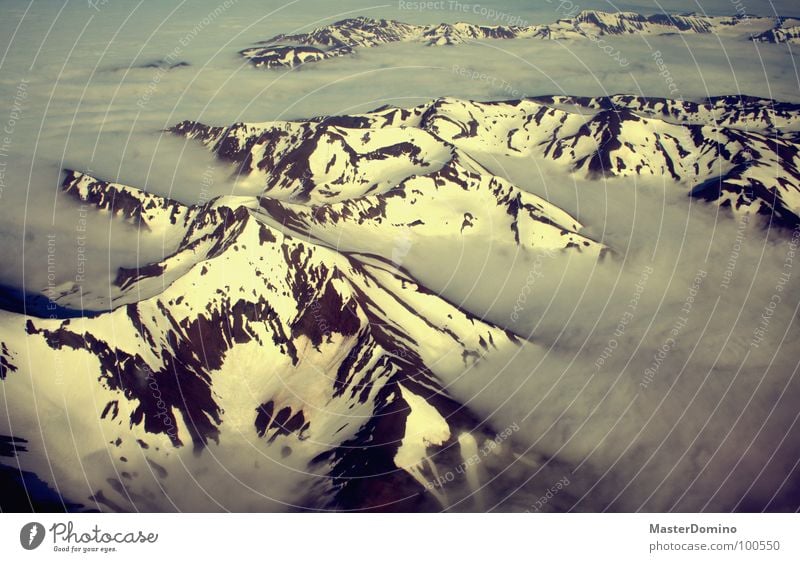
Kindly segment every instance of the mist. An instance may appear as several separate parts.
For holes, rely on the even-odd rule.
[[[585,233],[605,243],[613,252],[599,263],[549,254],[505,264],[504,275],[473,277],[455,274],[444,289],[447,298],[531,341],[509,356],[477,366],[449,381],[449,391],[502,428],[517,423],[521,429],[515,436],[524,451],[545,457],[529,477],[535,482],[521,495],[516,487],[494,501],[524,509],[556,480],[567,475],[572,482],[566,510],[725,511],[755,505],[768,505],[775,494],[797,483],[784,481],[796,460],[789,445],[797,436],[797,359],[792,347],[799,335],[794,319],[800,302],[794,263],[800,232],[775,232],[762,217],[728,216],[729,212],[689,199],[682,186],[629,180],[542,182],[519,161],[515,175],[507,159],[501,168],[520,185],[560,205],[590,226]],[[464,264],[463,269],[478,270],[477,264]],[[496,271],[497,264],[488,263],[485,271]],[[564,178],[552,171],[545,177]]]

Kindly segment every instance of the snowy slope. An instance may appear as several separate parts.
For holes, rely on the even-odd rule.
[[[647,176],[664,177],[685,187],[692,195],[738,211],[752,211],[772,216],[775,222],[791,226],[798,222],[800,214],[800,159],[796,133],[800,120],[800,106],[732,96],[712,99],[699,103],[671,100],[646,100],[629,96],[596,99],[544,98],[505,102],[487,103],[439,100],[426,118],[425,129],[467,151],[549,159],[588,178],[607,176]]]
[[[177,250],[162,261],[131,271],[119,271],[106,312],[90,318],[36,318],[0,311],[3,390],[8,401],[37,406],[17,409],[0,423],[0,434],[26,437],[29,451],[18,457],[24,470],[52,463],[52,473],[45,478],[66,497],[89,507],[110,510],[287,509],[285,502],[298,501],[297,490],[315,490],[300,505],[321,509],[443,509],[448,498],[424,493],[426,480],[460,462],[458,438],[466,433],[479,441],[492,437],[491,429],[446,395],[437,375],[458,373],[488,355],[526,345],[509,333],[474,317],[421,286],[391,264],[373,260],[369,263],[290,235],[263,222],[256,198],[225,197],[192,207],[69,171],[63,189],[120,220],[141,219],[148,228],[172,229],[180,242]],[[186,489],[213,488],[223,469],[231,472],[242,485],[224,494],[186,493]],[[75,440],[55,439],[64,432],[39,431],[42,417],[81,436]],[[421,416],[436,416],[442,429],[431,437],[425,424],[411,421]],[[195,475],[193,471],[203,457],[213,466]],[[68,294],[58,304],[76,306]],[[214,467],[216,457],[230,462]],[[365,497],[366,489],[383,490]]]

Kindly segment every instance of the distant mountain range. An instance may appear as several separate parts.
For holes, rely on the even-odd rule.
[[[643,15],[631,12],[582,11],[573,18],[561,19],[551,24],[523,26],[483,25],[468,23],[417,25],[391,20],[361,17],[345,19],[309,32],[289,35],[278,35],[239,52],[256,67],[271,68],[287,68],[337,57],[351,55],[359,48],[367,48],[394,42],[419,42],[432,46],[451,45],[474,40],[497,39],[526,39],[577,40],[600,36],[694,34],[718,34],[771,43],[800,43],[800,19],[788,17],[771,17],[740,15],[719,17],[694,14],[675,15],[671,14]]]

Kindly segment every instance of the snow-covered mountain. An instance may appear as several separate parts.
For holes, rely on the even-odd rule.
[[[773,43],[779,43],[800,44],[800,19],[796,18],[782,18],[776,26],[763,32],[753,36],[753,40],[762,42]]]
[[[603,247],[579,234],[580,224],[561,209],[491,173],[449,139],[429,132],[428,120],[434,118],[434,106],[422,106],[408,110],[392,108],[366,115],[299,122],[275,122],[256,124],[238,124],[224,129],[185,121],[171,130],[204,143],[226,161],[235,162],[246,181],[262,186],[266,196],[261,204],[274,220],[339,248],[376,254],[391,260],[400,245],[421,242],[441,246],[448,243],[467,244],[476,240],[491,240],[532,251],[570,249],[597,256]]]
[[[277,35],[239,52],[255,66],[267,68],[294,67],[303,64],[353,54],[357,48],[367,48],[395,42],[420,42],[430,46],[452,45],[474,40],[497,39],[528,39],[577,40],[601,36],[691,34],[720,34],[748,39],[754,37],[762,41],[777,42],[796,41],[796,20],[789,18],[775,18],[740,15],[726,17],[691,14],[676,15],[672,14],[643,15],[632,12],[611,13],[586,9],[573,17],[561,19],[551,24],[523,26],[483,25],[461,22],[452,24],[418,25],[391,20],[362,17],[345,19],[309,32],[289,35]]]
[[[741,213],[768,213],[777,224],[797,225],[800,212],[799,106],[756,98],[728,96],[690,102],[619,95],[600,98],[553,96],[498,102],[477,102],[446,98],[409,108],[385,107],[365,114],[219,126],[183,121],[169,130],[201,144],[235,167],[237,180],[259,188],[256,197],[226,196],[193,206],[72,170],[65,171],[61,192],[115,221],[130,223],[164,240],[165,259],[116,271],[91,285],[60,286],[53,300],[55,314],[0,311],[0,374],[6,399],[20,405],[12,426],[0,419],[0,434],[26,439],[25,451],[13,450],[22,470],[51,466],[44,479],[71,501],[106,510],[322,509],[439,510],[455,503],[486,482],[464,468],[467,458],[494,441],[491,457],[508,460],[515,452],[507,428],[493,427],[450,395],[444,382],[484,363],[537,344],[447,298],[447,287],[421,281],[426,254],[442,257],[488,244],[492,251],[532,257],[547,251],[592,265],[612,250],[585,234],[582,225],[566,211],[524,189],[488,165],[493,156],[560,166],[564,178],[662,177],[675,188]],[[242,484],[227,494],[225,505],[204,491],[232,477]],[[65,427],[81,439],[53,441],[41,423]],[[485,460],[483,477],[491,479],[491,462]],[[434,485],[446,474],[447,487]]]
[[[107,310],[91,318],[41,318],[0,311],[1,371],[5,396],[19,405],[35,398],[39,407],[15,417],[15,429],[3,426],[0,434],[20,435],[20,427],[35,427],[37,415],[57,424],[68,423],[80,441],[38,443],[35,435],[26,435],[31,449],[18,457],[22,469],[50,461],[53,467],[52,481],[63,495],[85,505],[110,510],[219,509],[204,494],[177,494],[187,486],[187,448],[205,459],[254,451],[237,476],[264,495],[231,495],[226,509],[272,509],[295,491],[285,478],[305,482],[304,508],[436,510],[459,496],[426,489],[426,485],[461,462],[465,443],[478,447],[496,432],[451,398],[439,382],[442,372],[451,376],[495,353],[530,344],[466,312],[420,285],[400,268],[377,256],[351,255],[271,226],[268,198],[224,197],[193,207],[69,170],[63,182],[63,192],[121,221],[136,221],[144,228],[180,240],[176,251],[159,262],[133,269],[120,269],[104,293],[66,293],[57,300],[61,306],[105,306]],[[215,471],[193,474],[197,487],[214,486]],[[61,400],[72,402],[68,420],[57,408]],[[88,469],[86,481],[75,477]]]
[[[402,231],[423,233],[433,228],[422,209],[432,209],[428,195],[447,188],[449,207],[443,212],[447,220],[435,228],[453,233],[468,228],[480,232],[481,224],[489,224],[497,237],[504,212],[518,242],[531,248],[557,249],[574,245],[596,251],[596,245],[577,234],[580,225],[547,202],[525,192],[485,168],[486,156],[499,155],[556,163],[566,171],[587,178],[640,176],[664,177],[694,196],[740,212],[756,212],[771,216],[775,224],[795,225],[800,215],[799,105],[743,96],[721,96],[697,102],[619,95],[600,98],[555,96],[487,103],[446,98],[408,109],[386,107],[363,115],[331,117],[299,122],[275,122],[215,127],[185,121],[171,130],[204,143],[220,157],[238,165],[239,174],[263,187],[272,202],[266,207],[275,218],[329,241],[344,242],[335,225],[350,223],[372,241],[388,231],[399,237]],[[472,203],[489,198],[490,206]],[[375,246],[360,249],[381,253]]]
[[[462,462],[462,452],[479,448],[497,432],[451,398],[441,384],[489,357],[531,344],[446,300],[437,287],[425,287],[403,265],[410,245],[441,251],[481,241],[522,253],[559,252],[592,262],[606,250],[580,233],[581,225],[565,211],[493,174],[451,143],[425,130],[426,107],[409,110],[387,109],[372,115],[277,123],[245,124],[224,128],[181,122],[173,131],[206,143],[224,160],[236,162],[241,174],[264,184],[260,197],[223,197],[195,207],[68,169],[62,184],[63,193],[117,221],[132,223],[173,249],[162,261],[120,270],[93,285],[60,286],[53,300],[60,311],[93,310],[91,318],[62,313],[42,318],[1,311],[0,335],[5,394],[23,402],[44,386],[54,393],[95,385],[92,391],[71,400],[95,400],[74,423],[84,435],[79,446],[43,444],[20,456],[22,465],[41,466],[41,451],[58,460],[54,482],[67,483],[93,453],[112,443],[112,454],[96,465],[91,482],[110,482],[86,492],[79,486],[60,489],[66,497],[106,509],[168,509],[168,494],[152,496],[153,476],[164,490],[187,485],[179,476],[186,447],[201,455],[226,455],[232,439],[277,460],[305,484],[283,482],[265,494],[281,503],[296,487],[311,491],[301,507],[348,509],[441,509],[466,492],[466,473],[444,493],[428,484]],[[235,509],[275,509],[247,496],[230,500]],[[43,366],[55,363],[69,380],[66,386],[39,379],[53,374]],[[191,495],[179,509],[211,509],[208,501]],[[242,479],[257,480],[258,472],[248,468]]]

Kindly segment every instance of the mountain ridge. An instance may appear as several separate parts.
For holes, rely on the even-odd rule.
[[[800,20],[790,17],[772,17],[741,15],[727,16],[711,16],[692,14],[662,14],[644,15],[633,12],[606,12],[595,10],[583,10],[573,17],[560,19],[551,24],[518,26],[486,25],[462,22],[419,25],[392,20],[363,17],[347,18],[305,33],[277,35],[240,51],[240,55],[259,68],[291,68],[311,63],[355,54],[358,48],[369,48],[395,42],[416,42],[431,46],[452,45],[477,40],[543,39],[548,40],[578,40],[603,36],[616,36],[636,34],[656,35],[717,33],[738,36],[758,42],[796,44],[799,40]]]
[[[746,96],[721,96],[691,101],[620,94],[606,97],[550,96],[487,102],[442,98],[411,108],[384,107],[363,114],[215,127],[185,121],[168,130],[203,144],[224,160],[238,165],[238,175],[264,182],[266,195],[292,203],[298,196],[303,204],[321,205],[340,204],[344,207],[378,188],[376,184],[347,175],[329,175],[332,168],[349,175],[348,166],[367,170],[370,159],[379,158],[385,167],[385,156],[364,150],[362,140],[381,133],[383,147],[399,139],[413,145],[416,138],[425,138],[428,146],[421,153],[422,162],[431,155],[428,165],[407,168],[388,182],[392,189],[378,189],[374,195],[412,204],[414,200],[399,196],[428,178],[434,178],[434,186],[461,185],[488,180],[490,185],[504,184],[507,180],[494,176],[475,158],[478,154],[492,154],[546,160],[591,180],[606,177],[666,177],[684,187],[686,193],[736,211],[749,209],[773,217],[777,225],[792,227],[800,221],[800,155],[797,142],[800,129],[800,105]],[[582,225],[565,217],[559,222],[565,229],[577,232]],[[285,157],[291,161],[291,170],[275,160]],[[409,152],[400,151],[392,156],[403,161]],[[532,201],[521,204],[543,207],[547,202]],[[385,210],[377,209],[373,222],[385,215]],[[276,138],[289,139],[289,144],[275,145]],[[338,160],[339,150],[338,146],[348,154]],[[350,191],[342,192],[337,185],[346,185]],[[523,200],[533,196],[523,192]],[[513,204],[507,210],[513,216]]]

